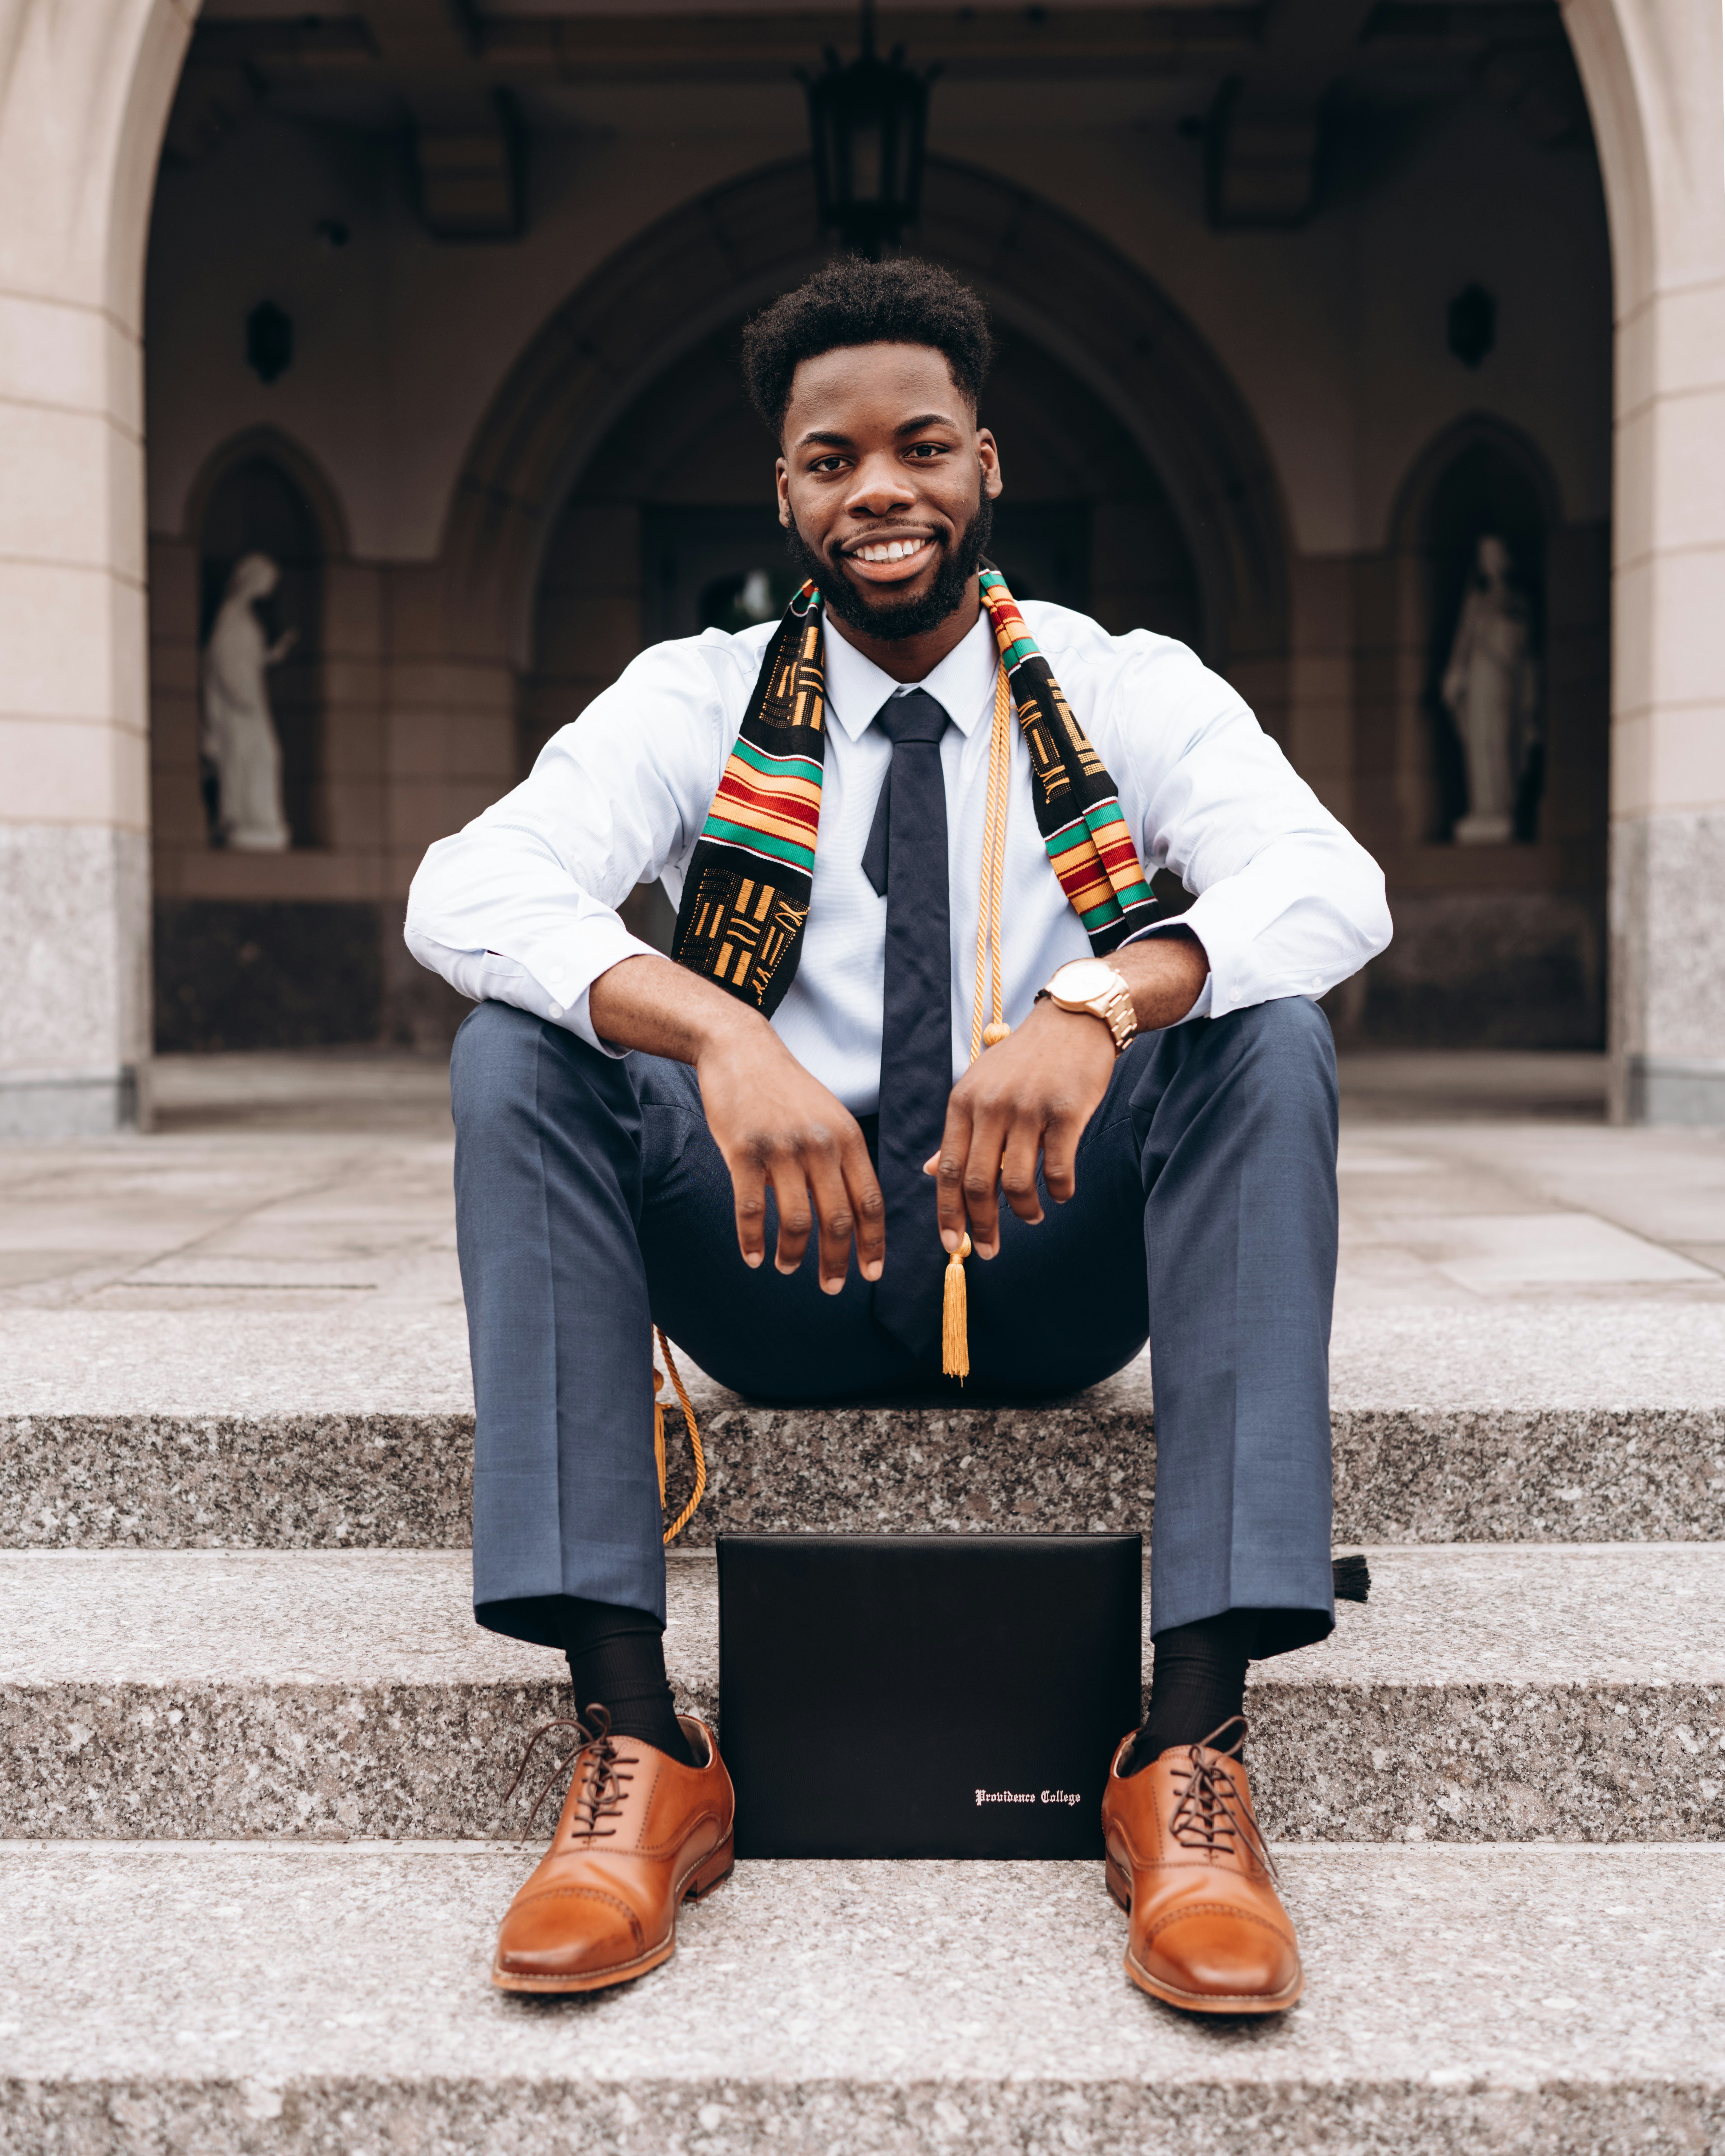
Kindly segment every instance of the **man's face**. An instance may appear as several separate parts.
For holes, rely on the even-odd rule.
[[[780,521],[799,542],[832,611],[855,628],[887,639],[921,634],[958,608],[975,568],[974,544],[983,506],[1002,491],[998,453],[989,430],[979,429],[941,352],[917,345],[881,343],[837,349],[799,364],[794,375],[777,470]]]

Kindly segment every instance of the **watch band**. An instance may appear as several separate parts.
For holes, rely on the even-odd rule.
[[[1137,1035],[1139,1029],[1129,988],[1124,978],[1110,969],[1113,984],[1106,994],[1080,1003],[1070,1003],[1056,998],[1049,985],[1038,991],[1034,1001],[1057,1001],[1058,1007],[1097,1017],[1108,1027],[1117,1057]]]
[[[1123,979],[1119,979],[1117,984],[1103,1003],[1101,1014],[1108,1024],[1114,1040],[1117,1056],[1124,1051],[1138,1031],[1135,1009],[1128,987]]]

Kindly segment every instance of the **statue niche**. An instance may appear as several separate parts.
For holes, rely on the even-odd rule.
[[[266,671],[283,661],[299,638],[290,625],[272,641],[267,639],[255,608],[277,589],[280,570],[267,555],[254,552],[244,555],[234,568],[202,658],[200,750],[215,793],[212,834],[217,842],[238,851],[276,851],[288,849],[292,837],[284,809],[281,750],[270,704]]]
[[[1479,537],[1454,639],[1440,680],[1440,696],[1454,723],[1463,755],[1467,810],[1452,824],[1451,839],[1462,844],[1508,844],[1517,835],[1518,812],[1537,762],[1540,697],[1539,667],[1534,654],[1532,612],[1527,597],[1513,579],[1510,548],[1501,536],[1490,533]]]
[[[320,526],[305,492],[275,454],[257,451],[228,465],[208,496],[199,522],[201,684],[200,740],[203,787],[211,844],[244,852],[270,852],[327,843],[322,644],[325,552]]]

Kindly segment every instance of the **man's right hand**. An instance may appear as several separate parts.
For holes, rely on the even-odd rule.
[[[879,1280],[884,1262],[886,1207],[860,1130],[850,1112],[794,1059],[765,1019],[706,980],[660,958],[642,955],[621,961],[593,982],[588,1009],[594,1029],[605,1041],[689,1063],[696,1070],[709,1127],[732,1180],[739,1245],[746,1264],[758,1267],[766,1255],[766,1193],[772,1189],[779,1214],[775,1261],[778,1272],[793,1273],[803,1258],[811,1232],[818,1232],[822,1291],[834,1295],[844,1286],[853,1240],[864,1279]]]
[[[885,1243],[885,1204],[859,1125],[847,1109],[793,1057],[764,1020],[757,1020],[758,1037],[716,1041],[695,1060],[710,1130],[723,1156],[732,1180],[739,1244],[746,1264],[758,1267],[765,1254],[766,1190],[772,1188],[779,1216],[775,1262],[780,1273],[793,1273],[802,1261],[812,1228],[818,1228],[819,1277],[824,1291],[836,1295],[843,1286],[854,1239],[863,1276],[872,1282],[881,1276]]]

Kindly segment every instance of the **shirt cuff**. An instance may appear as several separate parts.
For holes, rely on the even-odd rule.
[[[588,1014],[591,984],[615,964],[636,955],[662,956],[654,947],[635,937],[614,915],[588,918],[581,922],[577,937],[514,954],[487,954],[492,963],[511,964],[519,977],[515,991],[504,998],[563,1026],[604,1055],[619,1060],[629,1051],[599,1037]]]

